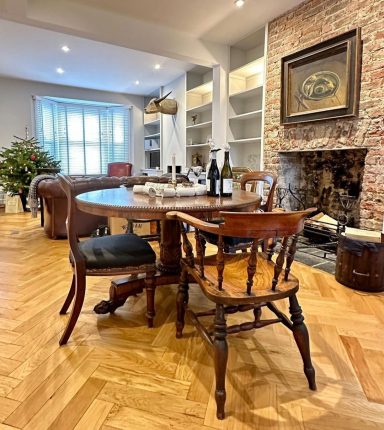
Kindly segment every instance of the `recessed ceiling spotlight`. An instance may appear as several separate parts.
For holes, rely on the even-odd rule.
[[[245,0],[235,0],[235,2],[234,2],[236,7],[240,8],[243,7],[243,6],[245,2]]]
[[[65,45],[61,47],[61,50],[66,53],[67,53],[71,50],[70,49],[67,45]]]
[[[157,64],[153,67],[157,70],[159,70],[161,68],[160,64]]]
[[[60,68],[62,67],[57,67],[59,68],[56,68],[56,72],[59,74],[63,74],[64,73],[64,69]]]
[[[135,82],[135,85],[139,85],[140,83],[139,79],[138,81],[137,79]]]

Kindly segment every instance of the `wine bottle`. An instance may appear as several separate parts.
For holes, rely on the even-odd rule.
[[[206,184],[207,186],[207,195],[210,196],[219,196],[220,194],[220,173],[218,167],[217,168],[216,153],[221,149],[211,149],[211,161],[209,169],[207,176]]]
[[[221,196],[226,197],[230,197],[232,196],[233,184],[233,177],[232,170],[230,165],[229,156],[229,147],[225,147],[225,152],[224,163],[221,172]]]

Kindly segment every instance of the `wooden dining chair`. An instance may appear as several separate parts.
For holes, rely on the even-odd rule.
[[[67,233],[70,249],[70,261],[73,272],[71,285],[67,296],[59,314],[65,314],[74,299],[70,317],[64,332],[60,340],[60,345],[66,344],[75,326],[84,302],[86,287],[86,276],[105,276],[146,274],[145,281],[147,300],[147,319],[148,327],[152,327],[155,314],[154,298],[155,294],[155,279],[156,265],[155,267],[156,256],[150,245],[146,241],[134,234],[125,234],[97,237],[79,241],[76,233],[75,222],[77,207],[75,196],[85,189],[78,190],[75,182],[68,176],[58,174],[60,184],[66,194],[68,202],[67,221]]]
[[[260,206],[260,210],[267,212],[271,212],[273,207],[273,203],[275,190],[277,183],[277,176],[269,172],[265,171],[255,171],[242,174],[240,181],[240,186],[242,190],[247,190],[248,184],[251,184],[250,190],[254,192],[258,192],[258,184],[262,185],[261,186],[261,192],[262,202]]]
[[[242,174],[239,180],[241,190],[255,192],[260,192],[261,196],[261,204],[256,210],[266,212],[271,212],[273,207],[274,194],[277,183],[277,176],[265,171],[254,171],[252,172],[247,172]],[[242,237],[224,237],[224,250],[228,253],[233,253],[239,250],[244,252],[252,245],[252,238]],[[202,232],[202,240],[211,244],[217,245],[218,236],[210,233],[206,233]],[[261,242],[264,250],[268,250],[269,244],[267,239]],[[223,221],[219,219],[212,222],[218,224]],[[202,245],[205,250],[205,244],[203,241]],[[272,256],[270,251],[270,257]]]
[[[228,352],[227,335],[258,328],[277,323],[281,323],[292,332],[304,363],[304,371],[311,390],[316,390],[315,373],[311,360],[308,333],[297,297],[300,281],[289,272],[295,255],[297,236],[303,229],[304,220],[314,209],[297,212],[268,213],[220,212],[224,222],[218,225],[203,221],[180,212],[168,212],[167,218],[179,220],[182,233],[185,256],[182,260],[180,282],[176,302],[177,312],[176,337],[180,339],[184,326],[185,312],[189,316],[199,333],[209,346],[213,347],[216,382],[215,396],[217,405],[217,418],[222,420],[225,416],[224,408],[226,397],[225,380]],[[188,307],[188,297],[189,282],[191,278],[198,284],[205,295],[215,306],[211,311],[195,312]],[[226,237],[244,237],[253,238],[251,250],[245,253],[229,254],[224,253],[224,239]],[[268,238],[280,238],[281,246],[275,263],[269,260],[264,252],[258,252],[258,242]],[[201,245],[201,232],[208,232],[218,235],[217,254],[204,258]],[[226,315],[252,310],[254,319],[240,324],[227,325]],[[185,223],[195,228],[196,250],[196,258],[184,227]],[[278,309],[274,302],[285,298],[289,300],[290,319]],[[213,315],[213,326],[207,328],[201,323],[200,318]],[[262,310],[266,307],[277,316],[272,319],[262,319]]]

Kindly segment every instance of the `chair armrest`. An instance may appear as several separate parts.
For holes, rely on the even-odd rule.
[[[171,211],[166,213],[167,219],[173,220],[177,220],[188,224],[200,230],[218,235],[219,233],[219,225],[210,223],[194,217],[185,213],[176,211]]]

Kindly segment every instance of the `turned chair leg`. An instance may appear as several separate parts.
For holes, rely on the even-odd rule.
[[[72,302],[73,298],[75,294],[75,287],[76,279],[74,274],[73,273],[71,285],[67,296],[63,305],[59,313],[62,315],[66,313],[69,307]]]
[[[77,321],[83,305],[86,287],[86,279],[85,275],[80,276],[76,272],[75,279],[76,277],[75,286],[75,298],[71,313],[67,325],[63,334],[59,342],[60,346],[66,344],[75,326]]]
[[[289,309],[291,316],[291,320],[293,324],[292,330],[293,332],[294,338],[298,347],[303,361],[304,367],[304,372],[307,378],[310,390],[316,390],[315,374],[315,370],[313,366],[311,361],[309,340],[309,336],[307,328],[304,322],[304,318],[302,314],[302,310],[300,306],[296,295],[294,295],[289,297],[290,306]]]
[[[225,314],[223,305],[216,305],[216,313],[214,321],[214,340],[213,344],[214,352],[214,362],[216,381],[215,397],[217,408],[217,418],[221,420],[225,418],[225,410],[224,412],[226,397],[225,382],[227,361],[228,357],[228,345],[226,339],[227,332],[226,331],[226,325]]]
[[[155,315],[155,291],[156,287],[155,282],[155,272],[149,272],[151,273],[147,273],[145,280],[146,293],[147,305],[147,310],[146,314],[147,318],[147,324],[148,328],[152,328]]]
[[[182,272],[180,277],[180,281],[176,298],[176,307],[177,311],[176,326],[176,338],[181,338],[183,329],[185,324],[185,310],[188,303],[189,298],[188,291],[189,287],[188,282],[188,272],[186,269],[182,269]]]

